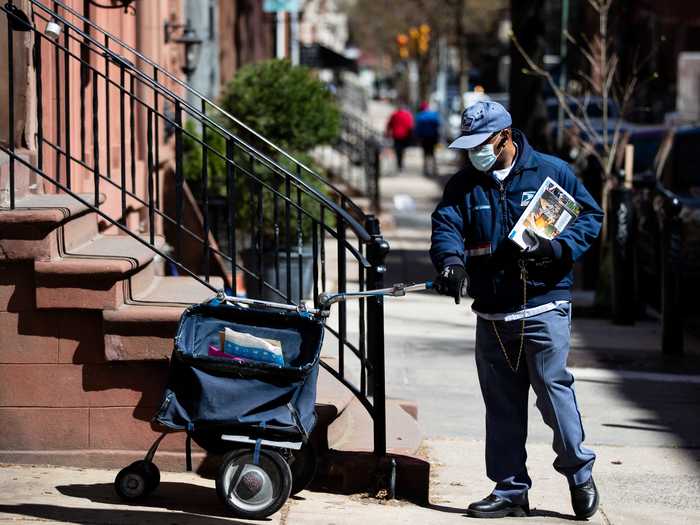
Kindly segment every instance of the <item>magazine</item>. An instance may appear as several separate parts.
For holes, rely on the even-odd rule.
[[[559,185],[548,176],[533,196],[522,215],[509,234],[509,238],[525,250],[530,246],[523,237],[523,232],[527,229],[531,230],[540,236],[551,240],[560,234],[580,213],[582,207]]]
[[[220,342],[220,348],[218,351],[243,360],[247,360],[271,363],[280,366],[284,366],[284,356],[282,350],[282,342],[278,340],[257,337],[251,334],[240,332],[226,327],[219,332]]]

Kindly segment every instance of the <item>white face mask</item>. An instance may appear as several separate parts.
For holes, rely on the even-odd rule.
[[[468,156],[473,166],[478,170],[484,172],[488,171],[496,162],[504,148],[499,151],[498,155],[494,152],[494,147],[492,143],[489,143],[482,146],[468,150]]]

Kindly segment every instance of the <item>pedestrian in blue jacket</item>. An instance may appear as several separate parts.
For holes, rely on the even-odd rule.
[[[419,107],[419,111],[415,118],[415,123],[414,134],[419,141],[423,151],[423,175],[429,177],[437,175],[437,164],[435,156],[435,149],[439,140],[440,128],[440,118],[438,112],[430,109],[429,105],[426,101],[422,101]]]
[[[463,112],[461,136],[449,147],[467,150],[470,163],[448,181],[442,200],[432,214],[431,258],[438,272],[435,288],[440,293],[454,297],[457,304],[464,290],[474,299],[472,307],[477,316],[475,357],[486,410],[486,464],[488,477],[496,484],[489,497],[469,505],[468,514],[474,517],[526,516],[529,512],[528,491],[532,484],[526,468],[526,443],[529,387],[533,388],[542,417],[554,433],[555,469],[568,479],[574,512],[578,518],[588,518],[597,511],[599,497],[592,475],[595,454],[583,446],[584,432],[573,386],[574,378],[565,367],[570,344],[572,267],[599,234],[603,217],[602,210],[565,162],[532,149],[523,133],[513,128],[511,116],[501,104],[481,100]],[[582,207],[579,216],[552,241],[528,231],[530,249],[524,250],[506,237],[547,176],[562,186]]]

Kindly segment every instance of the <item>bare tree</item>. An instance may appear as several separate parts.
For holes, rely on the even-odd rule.
[[[622,140],[622,124],[630,109],[634,94],[640,83],[640,72],[649,58],[642,60],[636,60],[633,70],[625,79],[621,78],[619,58],[608,34],[609,16],[613,0],[588,0],[589,5],[594,9],[598,17],[598,30],[591,36],[582,35],[580,41],[567,32],[563,33],[566,39],[582,54],[589,69],[588,71],[578,71],[579,82],[571,82],[569,87],[560,88],[550,73],[537,63],[525,50],[515,34],[511,34],[512,41],[526,62],[528,68],[525,73],[535,75],[545,79],[566,115],[573,125],[576,133],[575,139],[585,155],[595,158],[601,166],[601,173],[608,186],[616,180],[613,173],[620,160],[618,153]],[[600,99],[602,107],[602,117],[600,126],[594,125],[589,116],[590,99],[595,96]],[[614,118],[609,113],[610,101],[614,102],[620,110]],[[615,123],[610,134],[611,121]]]
[[[526,73],[544,78],[573,127],[565,130],[570,144],[579,148],[578,162],[589,162],[592,158],[599,165],[602,185],[601,204],[606,216],[601,237],[600,272],[596,294],[596,303],[602,306],[608,302],[611,279],[611,255],[608,222],[611,190],[619,185],[619,179],[616,172],[622,166],[624,149],[628,136],[622,127],[624,118],[630,111],[635,91],[642,81],[641,72],[655,50],[642,60],[635,54],[631,70],[626,75],[622,74],[619,56],[609,35],[609,15],[614,0],[587,0],[597,16],[598,26],[592,35],[583,35],[578,39],[567,32],[563,34],[570,44],[582,54],[584,69],[577,71],[578,81],[571,81],[568,86],[561,88],[549,72],[535,62],[523,47],[515,34],[511,34],[511,40],[527,64]],[[592,97],[597,97],[602,106],[602,116],[598,126],[593,122],[590,113]],[[619,110],[616,116],[610,115],[609,101],[614,102]]]

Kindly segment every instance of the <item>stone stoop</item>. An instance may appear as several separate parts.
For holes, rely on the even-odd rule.
[[[155,253],[151,249],[130,236],[116,235],[100,235],[80,247],[63,253],[60,258],[35,262],[36,304],[39,309],[65,308],[78,309],[115,309],[151,286],[156,274],[154,259]],[[156,247],[163,247],[164,239],[159,236],[155,238]]]
[[[28,195],[18,200],[18,210],[0,212],[0,335],[0,426],[0,462],[119,468],[142,456],[162,431],[150,422],[162,399],[174,337],[181,314],[187,306],[212,298],[214,291],[189,277],[161,277],[153,251],[129,236],[99,234],[96,214],[66,195]],[[372,456],[372,420],[351,392],[322,367],[319,376],[317,399],[317,426],[311,437],[322,459],[320,478],[340,490],[366,490]],[[412,457],[421,441],[408,403],[390,402],[387,407],[390,452],[397,454],[399,472],[419,470],[403,479],[422,480],[425,467]],[[163,440],[155,460],[162,470],[183,470],[185,433],[172,433]],[[194,445],[193,463],[205,476],[217,459]],[[211,285],[218,290],[223,285],[221,278],[211,278]],[[329,368],[336,368],[333,357],[322,357]],[[401,489],[406,495],[421,491]]]
[[[153,294],[160,288],[174,288],[168,277],[157,277],[153,251],[128,235],[99,235],[96,214],[69,195],[26,195],[16,200],[16,210],[0,210],[0,331],[3,343],[0,350],[0,461],[90,466],[120,466],[124,457],[140,457],[160,433],[151,427],[150,420],[160,403],[168,372],[167,360],[111,361],[105,351],[104,315]],[[212,296],[212,292],[192,279],[173,278],[188,301],[198,302]],[[165,458],[175,467],[175,458],[184,449],[182,435],[166,437],[161,447]],[[185,305],[174,306],[178,317]],[[90,203],[95,196],[80,195]],[[172,341],[175,324],[167,337]],[[193,283],[200,288],[192,293]],[[152,322],[146,316],[142,323]]]

